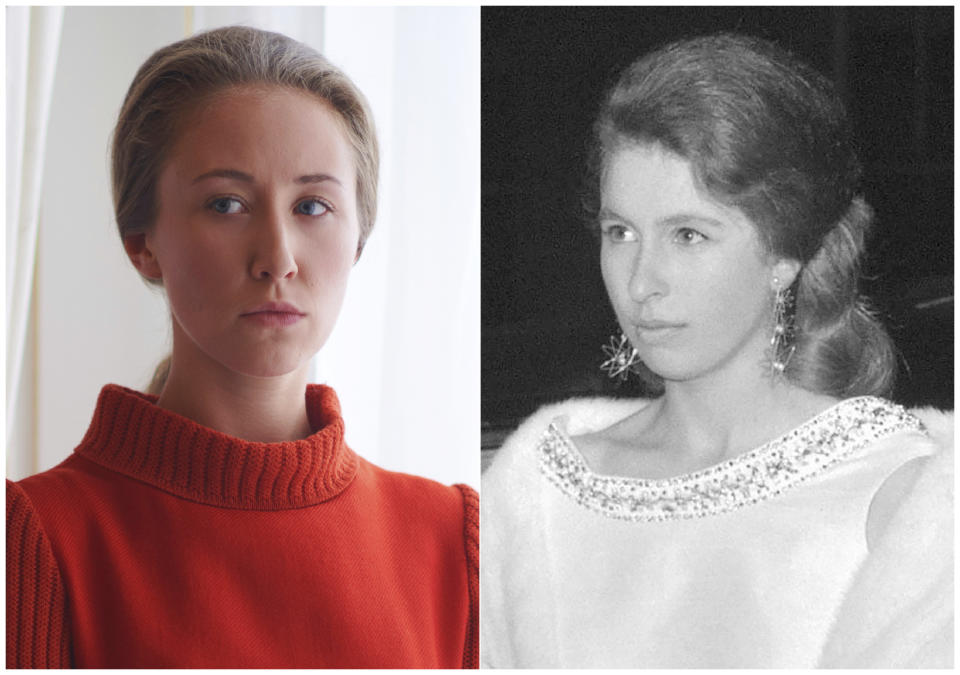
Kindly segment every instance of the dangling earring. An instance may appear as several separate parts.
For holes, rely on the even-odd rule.
[[[781,286],[778,278],[773,279],[776,289],[774,301],[774,324],[773,333],[770,341],[771,349],[771,375],[775,378],[782,376],[795,350],[795,344],[792,344],[794,335],[794,323],[791,309],[793,298],[791,291]]]
[[[639,355],[637,351],[629,342],[626,336],[621,332],[618,339],[616,335],[611,336],[609,344],[602,347],[604,353],[608,358],[599,366],[610,378],[617,378],[621,381],[626,380],[629,374],[634,371],[634,366],[640,362]]]

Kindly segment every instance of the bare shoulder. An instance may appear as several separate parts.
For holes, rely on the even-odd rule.
[[[627,464],[634,464],[645,455],[654,454],[659,446],[650,433],[659,410],[659,406],[655,400],[627,416],[599,429],[571,436],[571,440],[590,468],[603,474],[625,474],[639,467],[628,467]]]
[[[521,423],[517,429],[507,438],[484,475],[485,482],[482,489],[486,494],[486,483],[499,482],[503,474],[514,474],[537,465],[536,449],[545,432],[554,424],[572,438],[581,438],[615,426],[621,421],[632,416],[637,410],[645,407],[649,401],[642,399],[576,398],[544,406]]]

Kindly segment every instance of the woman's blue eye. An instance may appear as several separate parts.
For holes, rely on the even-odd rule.
[[[214,200],[207,206],[217,213],[226,215],[238,213],[242,211],[243,207],[242,203],[238,199],[227,197],[222,197]]]
[[[329,206],[320,200],[316,199],[308,199],[298,203],[295,207],[295,210],[298,214],[310,216],[320,216],[330,210]]]
[[[677,231],[677,240],[683,244],[695,244],[705,240],[706,238],[704,235],[697,231],[689,228],[682,228]]]

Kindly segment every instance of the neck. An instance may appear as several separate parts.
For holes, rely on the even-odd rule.
[[[178,348],[176,333],[169,375],[156,405],[188,418],[202,425],[234,437],[257,442],[273,442],[290,441],[305,438],[311,434],[305,399],[305,390],[308,379],[308,364],[289,374],[273,377],[255,377],[235,372],[214,361],[198,350]]]
[[[728,364],[725,368],[690,381],[666,382],[659,408],[659,426],[665,438],[669,438],[673,447],[684,448],[693,464],[707,466],[729,459],[761,445],[787,432],[836,403],[836,399],[804,390],[782,378],[769,376],[758,362]]]

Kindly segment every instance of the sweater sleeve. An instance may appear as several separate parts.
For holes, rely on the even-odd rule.
[[[469,614],[464,647],[463,668],[474,669],[479,668],[479,497],[476,491],[467,485],[456,484],[462,495],[464,504],[464,541],[469,591]]]
[[[70,666],[69,631],[67,621],[65,588],[49,540],[44,532],[38,515],[27,495],[19,485],[7,480],[6,560],[7,570],[6,602],[7,606],[7,668],[62,668]]]

